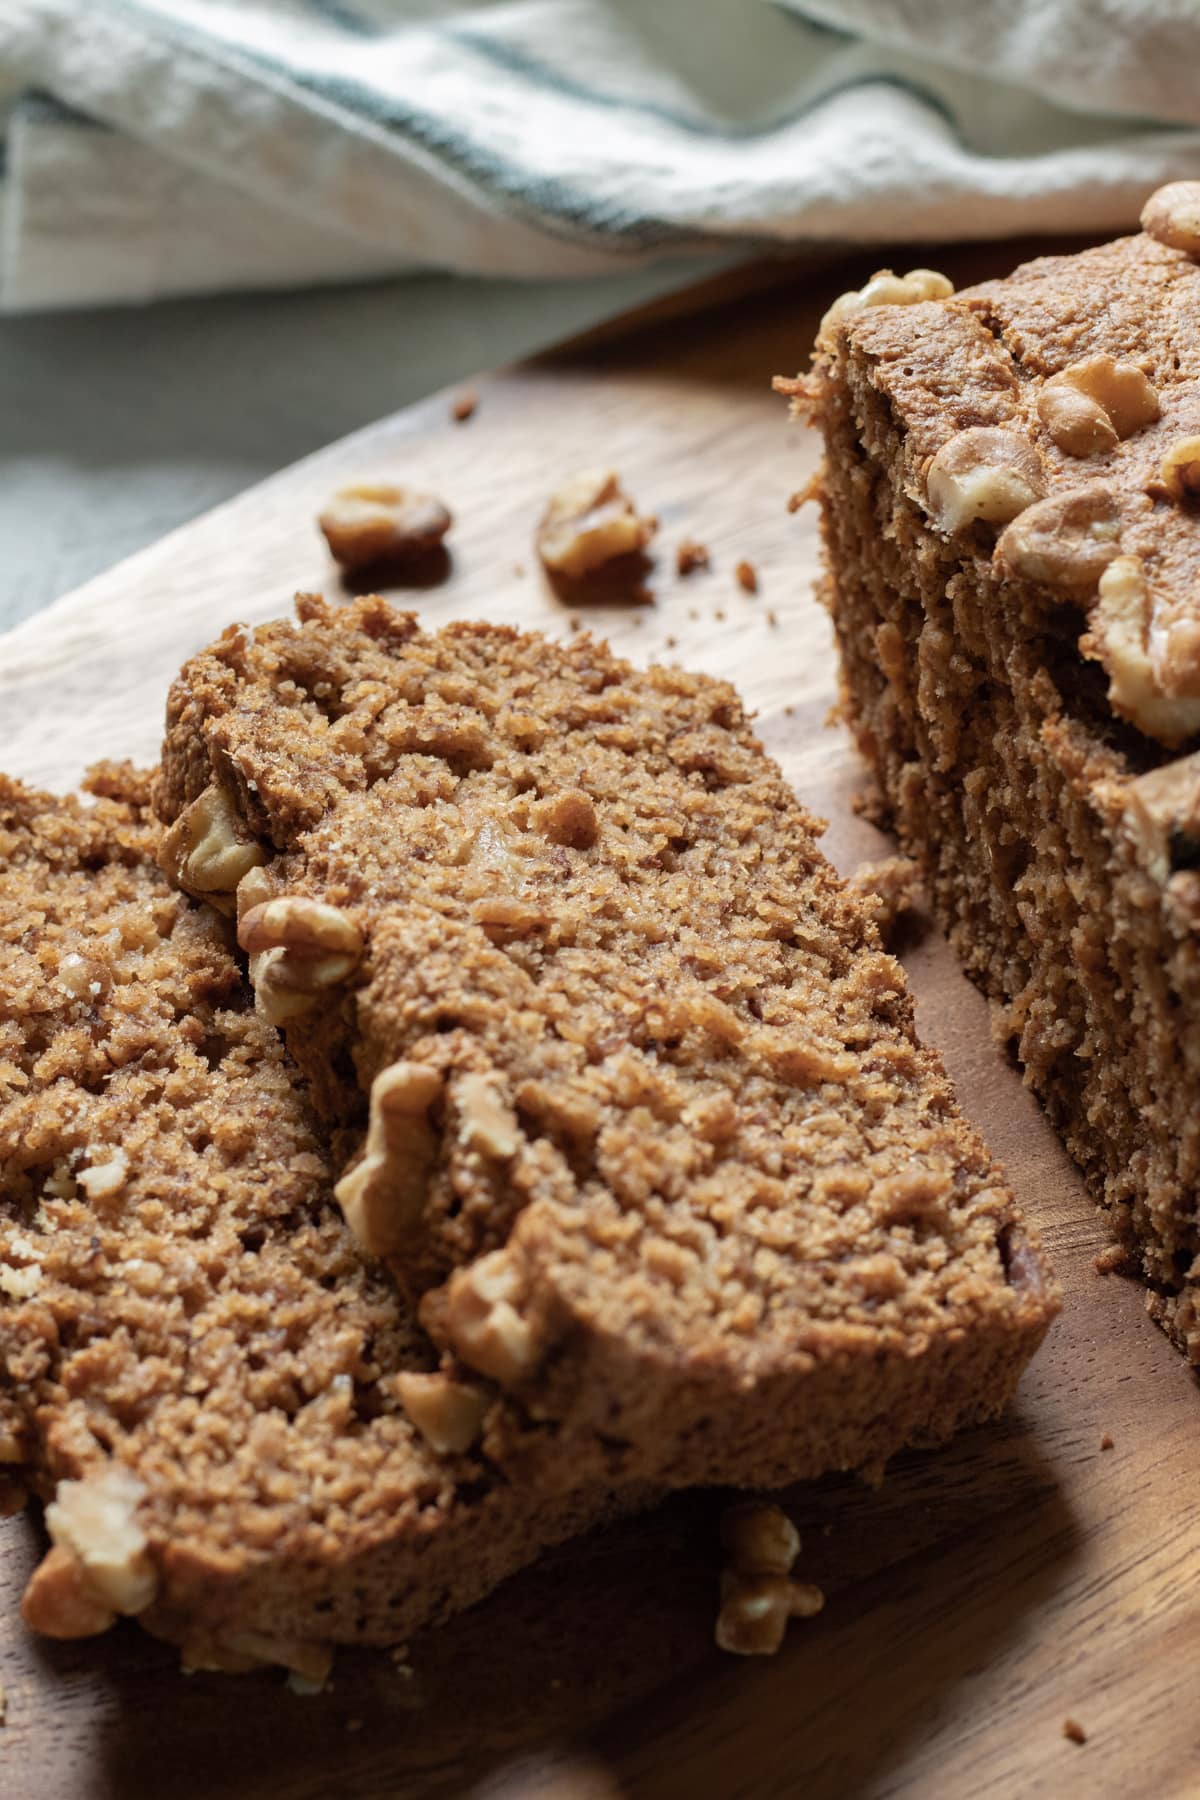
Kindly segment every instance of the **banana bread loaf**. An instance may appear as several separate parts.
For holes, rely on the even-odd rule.
[[[1200,184],[1175,184],[1148,203],[1144,232],[1071,257],[1046,257],[954,297],[929,300],[887,277],[836,303],[823,325],[812,375],[786,385],[820,421],[827,446],[822,486],[828,598],[840,647],[847,714],[880,785],[902,846],[921,861],[934,906],[969,972],[994,1001],[997,1030],[1011,1044],[1148,1288],[1148,1306],[1192,1361],[1200,1361],[1200,953],[1200,510]]]
[[[589,1470],[597,1482],[773,1484],[847,1467],[875,1467],[905,1442],[937,1439],[1002,1407],[1052,1315],[1056,1298],[1001,1173],[960,1115],[939,1059],[918,1045],[903,973],[816,847],[816,829],[752,734],[728,685],[662,668],[638,674],[585,635],[563,646],[504,628],[462,624],[431,635],[375,597],[340,610],[302,598],[299,623],[230,631],[185,667],[172,692],[157,804],[168,826],[163,861],[181,885],[236,913],[262,1013],[281,1024],[339,1148],[341,1204],[364,1246],[387,1259],[457,1381],[483,1375],[493,1396],[480,1427],[485,1453],[511,1469]]]

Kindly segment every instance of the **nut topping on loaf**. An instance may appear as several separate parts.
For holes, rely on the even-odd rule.
[[[1078,259],[1044,258],[1010,277],[918,306],[834,307],[823,326],[814,373],[784,387],[804,409],[823,415],[834,400],[831,385],[847,356],[870,360],[870,418],[862,416],[872,454],[894,433],[906,491],[951,543],[949,554],[993,559],[996,588],[1017,611],[1066,610],[1050,628],[1057,638],[1082,609],[1087,630],[1075,634],[1083,655],[1100,661],[1110,677],[1111,711],[1154,741],[1175,749],[1200,730],[1200,565],[1200,276],[1190,224],[1200,183],[1166,188],[1146,206],[1147,237],[1118,241]],[[1103,571],[1118,558],[1137,559],[1145,590],[1135,610],[1126,576],[1116,618],[1112,583],[1101,593]]]

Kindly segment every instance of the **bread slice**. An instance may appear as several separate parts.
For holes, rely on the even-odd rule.
[[[1200,239],[1193,231],[1200,185],[1166,189],[1147,206],[1147,232],[1073,255],[1039,258],[1005,278],[933,303],[844,311],[825,333],[801,402],[814,408],[826,436],[823,506],[829,597],[840,647],[848,714],[904,848],[920,860],[936,912],[970,974],[994,1001],[997,1032],[1009,1041],[1148,1290],[1147,1305],[1193,1362],[1200,1362],[1200,614]]]
[[[365,1247],[386,1257],[456,1379],[482,1375],[495,1395],[480,1430],[489,1457],[548,1479],[584,1469],[609,1482],[776,1484],[838,1468],[876,1468],[905,1442],[938,1439],[1003,1407],[1055,1309],[1055,1293],[1002,1174],[958,1112],[940,1060],[917,1043],[903,973],[816,847],[816,828],[754,738],[730,686],[670,669],[637,673],[586,635],[563,645],[485,624],[421,633],[415,620],[373,597],[341,610],[302,598],[299,623],[230,631],[185,667],[171,694],[158,805],[169,827],[164,860],[181,883],[237,912],[261,1009],[281,1023],[345,1160],[338,1194]]]
[[[361,1254],[332,1199],[327,1152],[276,1032],[255,1015],[226,921],[170,889],[154,861],[157,835],[135,778],[109,770],[94,807],[0,785],[0,1473],[45,1498],[54,1546],[32,1577],[23,1606],[29,1625],[55,1636],[90,1635],[124,1612],[180,1645],[190,1666],[243,1667],[266,1660],[319,1675],[332,1642],[392,1643],[472,1602],[537,1553],[615,1509],[604,1491],[516,1489],[463,1443],[462,1414],[476,1403],[436,1375],[436,1355],[386,1270]]]

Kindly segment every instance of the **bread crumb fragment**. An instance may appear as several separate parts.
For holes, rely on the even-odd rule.
[[[1062,1734],[1065,1738],[1077,1744],[1084,1744],[1087,1740],[1087,1734],[1081,1723],[1072,1717],[1068,1717],[1063,1721]]]
[[[1113,1272],[1124,1265],[1128,1257],[1128,1248],[1120,1243],[1111,1243],[1098,1252],[1093,1259],[1093,1267],[1097,1273],[1106,1274]]]
[[[477,392],[473,389],[468,388],[459,392],[454,398],[451,408],[451,414],[454,421],[460,423],[465,422],[472,417],[478,408],[479,400]]]
[[[676,571],[682,578],[699,568],[707,569],[711,567],[710,554],[707,546],[688,538],[679,543],[676,553]]]
[[[758,592],[759,582],[756,568],[747,560],[743,559],[737,563],[734,571],[735,577],[739,585],[746,593],[753,594]]]
[[[1107,1451],[1114,1448],[1114,1440],[1110,1434],[1106,1432],[1101,1437],[1099,1447],[1101,1451]]]

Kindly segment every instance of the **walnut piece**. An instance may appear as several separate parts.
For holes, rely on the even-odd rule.
[[[726,1508],[721,1521],[721,1540],[735,1568],[743,1573],[785,1575],[789,1573],[801,1549],[800,1536],[795,1526],[782,1509],[773,1504],[751,1501]]]
[[[89,1145],[86,1150],[92,1159],[90,1166],[77,1172],[76,1179],[91,1201],[100,1201],[112,1197],[123,1189],[128,1178],[128,1161],[124,1150],[117,1146],[110,1149]]]
[[[443,1092],[442,1074],[426,1064],[400,1060],[381,1071],[372,1084],[368,1130],[363,1159],[336,1184],[335,1195],[355,1239],[368,1254],[382,1256],[396,1253],[419,1221],[424,1208],[427,1178],[438,1145],[428,1114]]]
[[[1089,615],[1089,633],[1080,641],[1083,654],[1102,663],[1109,677],[1108,697],[1113,709],[1147,735],[1172,746],[1200,731],[1200,699],[1165,696],[1150,655],[1149,640],[1153,604],[1141,559],[1134,556],[1118,556],[1100,574],[1097,603]]]
[[[515,1156],[524,1138],[515,1115],[502,1096],[497,1078],[479,1072],[469,1072],[459,1077],[454,1088],[454,1098],[459,1117],[459,1139],[465,1146],[496,1160],[508,1160]]]
[[[406,1372],[395,1376],[393,1386],[407,1416],[437,1454],[463,1454],[478,1440],[488,1403],[486,1394],[476,1386],[456,1381],[444,1373],[425,1374]]]
[[[1200,498],[1200,436],[1187,436],[1175,440],[1169,447],[1161,462],[1161,479],[1171,498],[1178,503],[1188,498]]]
[[[818,1587],[794,1582],[784,1574],[751,1574],[732,1569],[724,1572],[721,1581],[721,1603],[715,1631],[716,1645],[725,1651],[741,1655],[767,1655],[776,1653],[782,1644],[789,1617],[812,1617],[824,1607],[824,1595]]]
[[[1154,192],[1144,206],[1140,221],[1143,229],[1147,234],[1166,246],[1182,250],[1194,255],[1200,254],[1200,181],[1178,181],[1165,185]]]
[[[413,561],[439,546],[453,523],[450,512],[438,497],[390,484],[356,484],[337,491],[317,519],[334,559],[343,567],[353,569],[377,562]]]
[[[1156,420],[1161,415],[1158,394],[1138,364],[1117,361],[1105,352],[1072,364],[1050,379],[1039,395],[1038,412],[1060,448],[1074,455],[1085,456],[1113,448],[1113,444]]]
[[[149,1557],[147,1540],[135,1512],[146,1491],[140,1480],[122,1464],[111,1463],[77,1481],[60,1481],[54,1501],[46,1508],[46,1524],[54,1545],[32,1576],[22,1604],[22,1615],[31,1628],[47,1635],[64,1638],[91,1635],[109,1628],[117,1614],[138,1614],[153,1602],[158,1581]]]
[[[927,507],[933,524],[948,535],[977,522],[1007,524],[1036,502],[1045,491],[1041,464],[1033,445],[1015,432],[993,427],[971,427],[952,436],[935,455],[926,472]]]
[[[66,1546],[53,1546],[34,1570],[25,1588],[20,1610],[23,1621],[31,1630],[55,1639],[72,1639],[98,1635],[111,1627],[117,1615],[92,1586],[79,1559]]]
[[[1081,459],[1112,450],[1119,440],[1117,432],[1107,412],[1099,402],[1087,394],[1066,384],[1051,382],[1042,389],[1037,402],[1038,415],[1057,447],[1065,453]]]
[[[1105,567],[1120,554],[1121,519],[1117,499],[1109,487],[1096,483],[1037,502],[1009,524],[996,543],[995,560],[1004,572],[1027,580],[1082,593],[1094,589]]]
[[[358,966],[364,947],[361,932],[349,915],[339,908],[303,895],[280,895],[242,912],[238,926],[238,943],[249,955],[249,971],[259,1008],[269,1023],[278,1026],[310,1009],[319,995],[345,982]]]
[[[826,311],[818,328],[817,341],[819,346],[834,325],[862,311],[881,305],[906,305],[948,298],[954,291],[953,285],[945,276],[934,270],[916,268],[899,277],[889,269],[878,270],[861,289],[848,291],[839,296]]]
[[[571,580],[579,580],[618,558],[643,552],[657,528],[657,521],[638,514],[631,499],[622,490],[618,476],[612,470],[589,470],[576,475],[552,496],[534,539],[538,553],[547,570]]]
[[[218,784],[211,784],[183,811],[164,836],[159,851],[158,862],[170,880],[186,892],[206,900],[223,912],[231,912],[237,887],[249,870],[266,862],[265,852],[247,829],[228,793]]]
[[[449,1282],[445,1331],[459,1357],[470,1366],[504,1384],[517,1383],[534,1369],[536,1358],[532,1329],[515,1304],[519,1288],[511,1260],[505,1250],[496,1250],[454,1273]]]

